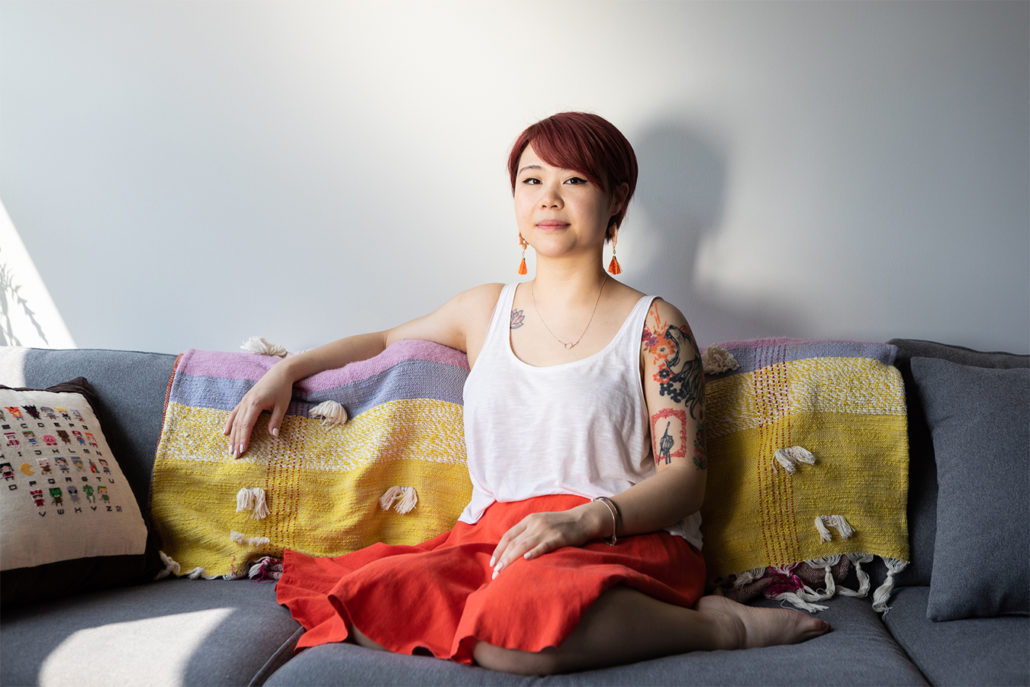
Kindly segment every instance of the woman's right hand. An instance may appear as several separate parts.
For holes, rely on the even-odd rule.
[[[261,413],[267,411],[271,413],[268,429],[270,435],[277,436],[292,397],[293,381],[280,363],[266,373],[243,397],[239,403],[232,411],[222,432],[229,437],[229,451],[234,458],[238,458],[249,448],[252,431]]]

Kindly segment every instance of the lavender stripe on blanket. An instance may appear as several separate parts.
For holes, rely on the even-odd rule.
[[[459,352],[430,342],[406,341],[391,345],[383,355],[338,369],[316,374],[294,386],[294,398],[287,413],[306,416],[310,408],[326,400],[334,400],[345,406],[352,417],[376,405],[389,401],[413,398],[428,398],[461,404],[463,387],[468,371],[465,356]],[[187,406],[231,410],[262,374],[276,362],[275,358],[241,353],[225,353],[190,350],[183,355],[173,380],[169,401]]]
[[[893,345],[881,343],[837,340],[780,339],[760,339],[741,341],[731,341],[719,343],[720,347],[731,352],[739,365],[737,369],[721,374],[707,374],[709,378],[748,373],[772,364],[814,358],[840,357],[845,358],[870,358],[887,365],[894,365],[897,348]]]

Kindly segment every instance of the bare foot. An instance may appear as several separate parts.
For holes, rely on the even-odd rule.
[[[749,648],[799,643],[826,633],[831,629],[829,624],[804,612],[791,610],[754,607],[741,604],[725,597],[712,595],[701,598],[696,607],[697,611],[727,620],[731,638],[730,643],[735,644],[735,648]]]

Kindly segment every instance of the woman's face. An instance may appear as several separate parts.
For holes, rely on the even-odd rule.
[[[581,172],[554,167],[540,159],[530,144],[520,157],[514,194],[516,220],[520,231],[540,256],[557,257],[580,251],[595,251],[603,245],[610,218],[618,212],[619,206],[605,191],[587,180]]]

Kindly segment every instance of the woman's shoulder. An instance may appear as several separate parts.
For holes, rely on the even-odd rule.
[[[480,333],[485,332],[501,294],[504,285],[499,283],[490,283],[476,286],[461,292],[448,301],[442,309],[455,321],[460,323],[467,336],[471,335],[474,339]]]
[[[488,283],[475,286],[460,293],[452,299],[453,303],[463,308],[469,308],[473,312],[480,313],[485,312],[489,316],[500,297],[504,284],[498,283]]]
[[[652,322],[656,325],[663,323],[680,327],[687,326],[687,321],[681,310],[671,303],[660,297],[655,297],[651,304],[648,316],[648,322]]]
[[[634,304],[645,298],[651,298],[647,321],[656,325],[660,322],[680,326],[687,325],[685,316],[676,306],[660,296],[652,296],[620,282],[616,282],[617,298],[621,301],[628,304]]]

